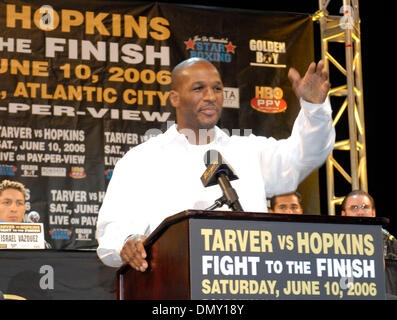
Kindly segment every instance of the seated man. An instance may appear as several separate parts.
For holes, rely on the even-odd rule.
[[[18,223],[23,222],[23,218],[26,210],[26,192],[25,188],[23,184],[18,182],[7,180],[3,180],[0,184],[0,222],[9,222]]]
[[[270,206],[269,213],[294,214],[303,214],[302,203],[302,198],[299,192],[296,191],[291,193],[273,196],[270,200]]]
[[[375,217],[376,215],[375,202],[372,196],[370,196],[367,192],[360,190],[354,190],[347,195],[344,199],[342,203],[341,214],[342,216],[363,217]],[[382,229],[383,234],[384,248],[384,255],[385,259],[397,259],[397,240],[386,229]]]

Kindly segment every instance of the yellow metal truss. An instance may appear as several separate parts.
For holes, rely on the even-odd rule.
[[[313,20],[320,22],[322,58],[328,71],[331,63],[346,79],[346,83],[330,89],[329,94],[334,111],[338,108],[334,116],[333,124],[338,135],[338,127],[340,118],[347,113],[349,134],[348,138],[335,143],[334,149],[329,156],[326,162],[328,215],[335,215],[335,205],[341,204],[345,195],[337,195],[335,188],[335,173],[340,174],[351,186],[352,190],[360,189],[368,192],[365,132],[362,74],[361,55],[360,24],[358,0],[342,0],[339,11],[340,15],[329,15],[327,9],[331,0],[319,0],[319,9],[313,16]],[[344,44],[345,62],[339,61],[332,55],[332,48]],[[337,161],[337,152],[350,152],[350,167],[347,163],[341,164]],[[334,74],[330,74],[331,86]]]

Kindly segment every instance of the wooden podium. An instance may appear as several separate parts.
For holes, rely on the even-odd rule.
[[[161,300],[168,299],[178,300],[193,299],[327,299],[350,299],[383,299],[385,295],[384,270],[383,270],[381,226],[389,223],[387,218],[358,218],[310,215],[295,215],[237,212],[187,210],[167,218],[151,233],[144,243],[148,256],[149,267],[146,272],[138,272],[126,264],[117,271],[117,296],[119,300],[141,299],[146,300],[157,299]],[[358,283],[351,293],[343,284],[337,288],[337,281],[352,274],[339,274],[340,277],[328,277],[331,271],[329,263],[353,263],[354,283]],[[290,293],[290,284],[300,287],[294,289],[294,294]],[[275,268],[270,270],[272,262]]]

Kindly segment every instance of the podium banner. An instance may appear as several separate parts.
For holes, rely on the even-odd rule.
[[[38,211],[45,228],[45,239],[56,249],[96,248],[95,235],[97,216],[115,165],[127,151],[171,126],[175,120],[175,112],[168,102],[171,69],[179,62],[189,57],[201,57],[214,63],[219,69],[224,82],[224,109],[219,125],[230,134],[243,135],[251,133],[278,138],[288,137],[300,108],[287,76],[289,67],[295,67],[302,75],[313,60],[313,23],[309,14],[243,11],[150,2],[57,0],[35,1],[10,0],[0,3],[0,80],[2,84],[0,91],[0,179],[18,180],[26,185],[28,192],[28,210]],[[311,207],[319,191],[312,185],[305,206]]]
[[[385,299],[385,280],[381,226],[377,225],[369,225],[260,221],[246,221],[190,219],[190,265],[191,299],[302,299],[309,300]]]

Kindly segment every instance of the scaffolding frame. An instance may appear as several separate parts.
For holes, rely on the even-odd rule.
[[[368,192],[367,171],[364,112],[361,54],[360,20],[358,0],[343,0],[339,12],[343,15],[329,15],[327,9],[331,0],[319,0],[319,9],[313,16],[313,21],[319,21],[321,38],[321,53],[326,69],[329,73],[331,85],[333,76],[330,72],[330,63],[346,77],[346,84],[330,88],[329,95],[334,109],[339,108],[332,122],[338,135],[341,117],[346,113],[348,117],[348,127],[349,135],[348,139],[336,141],[333,149],[326,161],[327,198],[328,206],[328,215],[335,215],[335,206],[342,203],[344,195],[338,196],[335,191],[335,173],[339,173],[351,186],[352,190],[360,189]],[[338,43],[344,43],[345,49],[345,68],[329,51]],[[350,168],[347,163],[341,164],[335,158],[338,151],[350,151]],[[337,101],[336,97],[344,99],[341,104]]]

